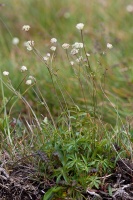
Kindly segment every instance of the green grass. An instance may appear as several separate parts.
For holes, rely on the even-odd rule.
[[[110,173],[115,167],[116,160],[124,157],[132,159],[132,133],[133,129],[132,116],[132,104],[133,96],[132,92],[133,74],[132,63],[133,65],[132,52],[133,47],[132,38],[132,13],[127,12],[126,7],[132,1],[119,1],[111,0],[107,2],[98,0],[91,1],[83,0],[66,1],[56,0],[50,0],[39,1],[29,0],[14,1],[5,0],[5,6],[0,6],[0,43],[1,49],[0,53],[1,85],[0,99],[1,107],[0,126],[1,138],[0,149],[1,153],[5,150],[11,155],[13,162],[16,162],[18,153],[21,157],[37,151],[45,152],[49,161],[46,165],[41,161],[37,163],[39,169],[44,175],[47,171],[49,178],[54,178],[57,185],[47,193],[45,200],[54,194],[62,196],[64,192],[70,190],[67,195],[76,199],[80,192],[84,193],[87,187],[92,187],[99,188],[100,184],[100,177],[107,173]],[[90,53],[89,61],[93,72],[86,68],[87,64],[82,61],[81,66],[77,64],[71,68],[67,55],[61,46],[64,43],[72,44],[76,42],[83,42],[80,33],[76,28],[76,24],[80,22],[84,23],[85,27],[83,31],[83,35],[86,51]],[[43,61],[31,51],[27,51],[23,45],[24,41],[31,40],[35,40],[35,47],[39,52],[41,56],[45,56],[46,53],[50,52],[50,39],[54,37],[57,38],[58,42],[54,60],[52,62],[52,71],[50,72]],[[29,75],[35,76],[36,82],[31,86],[26,86],[25,81]],[[11,43],[14,36],[20,38],[20,43],[16,46]],[[22,31],[22,26],[28,23],[31,27],[30,31],[26,32]],[[19,68],[23,65],[27,66],[28,72],[21,73]],[[9,77],[3,77],[2,72],[6,70],[10,72]],[[113,44],[113,49],[107,49],[105,44],[109,43]],[[115,144],[122,147],[119,152],[115,148]],[[65,181],[64,187],[59,187],[61,181]],[[96,173],[92,175],[90,171],[96,168]],[[17,119],[13,125],[13,118]],[[85,57],[83,49],[81,54]],[[115,162],[111,161],[115,156]],[[75,56],[70,58],[75,60]]]

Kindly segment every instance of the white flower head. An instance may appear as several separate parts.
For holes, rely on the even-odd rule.
[[[78,54],[79,50],[74,48],[74,49],[71,50],[71,54],[73,55]]]
[[[47,57],[50,57],[50,53],[47,53]]]
[[[31,45],[29,46],[34,46],[34,41],[32,40],[28,41],[25,43],[26,46]]]
[[[57,50],[56,49],[56,47],[55,46],[51,46],[50,50],[51,49],[53,51]]]
[[[27,45],[27,50],[30,51],[34,50],[33,49],[30,45],[28,47]]]
[[[73,67],[74,63],[73,60],[72,62],[71,60],[70,63]]]
[[[129,5],[131,4],[127,5],[126,10],[131,13],[133,12],[133,5]]]
[[[12,39],[12,44],[15,45],[17,45],[19,42],[19,38],[15,37]]]
[[[9,74],[9,72],[8,71],[4,71],[3,74],[4,76],[8,76]]]
[[[48,61],[49,57],[48,56],[44,56],[43,59],[44,61]]]
[[[26,85],[31,85],[32,84],[32,80],[27,80],[26,83]]]
[[[70,46],[70,44],[66,43],[65,42],[62,46],[63,49],[68,49]]]
[[[84,26],[84,24],[82,23],[78,23],[76,26],[77,29],[79,30],[83,30]]]
[[[22,66],[21,68],[21,72],[27,71],[27,67],[26,66]]]
[[[27,31],[29,31],[30,27],[29,25],[24,25],[22,28],[22,30]]]
[[[57,39],[55,38],[53,38],[49,41],[52,43],[56,43],[57,41]]]
[[[72,46],[72,47],[77,49],[82,48],[83,48],[83,43],[81,43],[75,42]]]
[[[46,116],[43,121],[45,124],[48,124],[48,118]]]
[[[36,81],[35,77],[31,76],[29,76],[29,80],[30,79],[34,81]]]
[[[109,43],[107,43],[107,47],[108,49],[112,49],[113,47],[113,45]]]
[[[91,55],[88,53],[86,53],[86,56],[89,57]]]
[[[24,46],[26,46],[27,50],[31,51],[32,50],[34,45],[34,41],[31,40],[26,42],[25,41]]]

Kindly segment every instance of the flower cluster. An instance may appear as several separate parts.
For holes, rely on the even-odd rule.
[[[53,44],[57,42],[57,39],[55,38],[53,38],[49,41]],[[52,46],[50,47],[51,51],[56,51],[56,46]]]
[[[46,56],[43,57],[43,59],[45,62],[49,60],[50,56],[50,53],[47,53]]]
[[[74,55],[78,54],[79,50],[79,49],[83,48],[84,44],[83,46],[83,43],[76,42],[72,45],[72,49],[70,53],[72,54],[70,55]],[[83,30],[84,26],[84,24],[82,23],[78,23],[76,26],[77,29],[79,30]],[[70,44],[66,43],[65,42],[62,46],[63,49],[67,50],[70,46]],[[72,60],[70,63],[72,66],[74,64]]]
[[[51,49],[53,51],[57,50],[56,49],[56,47],[55,46],[51,46],[50,50]]]
[[[74,63],[73,60],[72,62],[71,60],[70,63],[73,67]]]
[[[74,55],[78,54],[79,50],[80,49],[75,49],[75,48],[71,50],[71,55]]]
[[[48,61],[49,59],[49,57],[48,56],[44,56],[43,59],[44,61]]]
[[[89,57],[91,55],[88,53],[86,53],[86,56]]]
[[[29,31],[30,27],[29,25],[24,25],[22,28],[22,30],[27,31]]]
[[[131,4],[127,5],[126,9],[129,13],[133,13],[133,5],[129,5]]]
[[[28,79],[26,82],[26,85],[31,85],[32,84],[32,80]]]
[[[78,49],[83,48],[83,43],[80,43],[76,42],[71,46],[74,48]]]
[[[65,42],[62,46],[62,48],[66,50],[67,49],[70,47],[70,44],[66,43]]]
[[[19,42],[19,38],[15,37],[12,39],[12,44],[15,45],[17,45]]]
[[[25,83],[27,84],[25,85],[31,85],[31,84],[36,82],[36,80],[33,76],[29,76],[28,79],[28,81],[27,79]]]
[[[4,71],[3,74],[4,76],[8,76],[9,74],[9,72],[8,71]]]
[[[109,43],[107,43],[107,47],[108,49],[112,49],[113,47],[113,45]]]
[[[82,23],[78,23],[76,26],[77,29],[79,30],[83,30],[84,26],[84,24]]]
[[[27,71],[27,67],[26,66],[22,66],[21,68],[21,72],[23,72]]]
[[[24,43],[24,47],[25,45],[28,51],[29,51],[33,50],[34,42],[35,41],[30,40],[32,41],[28,41]]]
[[[53,38],[49,41],[52,43],[56,43],[57,41],[57,39],[55,38]]]

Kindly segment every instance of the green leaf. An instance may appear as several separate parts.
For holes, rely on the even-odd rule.
[[[62,189],[62,187],[58,187],[57,186],[53,187],[46,192],[43,198],[43,200],[50,200],[54,195],[54,193],[56,193]]]
[[[109,195],[112,196],[112,187],[109,185],[108,187]]]

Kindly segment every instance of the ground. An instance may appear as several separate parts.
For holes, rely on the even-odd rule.
[[[7,170],[7,164],[3,163],[3,167],[0,168],[0,199],[3,200],[11,200],[9,199],[16,200],[40,200],[44,197],[45,192],[56,185],[56,183],[54,179],[49,180],[46,178],[39,172],[37,170],[34,165],[32,165],[29,163],[26,164],[26,158],[21,159],[18,162],[10,164]],[[132,200],[133,198],[133,164],[131,160],[125,159],[121,160],[118,160],[117,163],[116,168],[115,168],[113,173],[109,174],[107,174],[103,177],[101,177],[102,184],[101,184],[99,189],[93,189],[87,188],[86,192],[84,194],[85,198],[90,200],[95,198],[95,199],[99,200],[103,199],[104,200]],[[66,193],[66,197],[64,198],[54,198],[54,197],[51,199],[61,200],[66,199],[70,199],[72,198],[67,198],[67,191]],[[60,182],[61,186],[66,184]],[[38,154],[33,154],[35,155],[30,155],[33,156],[38,156]]]

